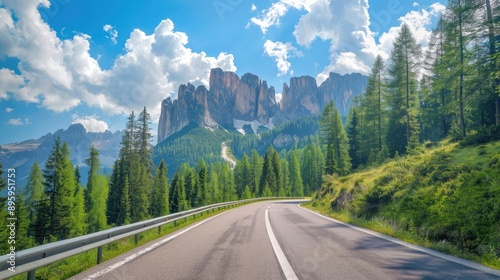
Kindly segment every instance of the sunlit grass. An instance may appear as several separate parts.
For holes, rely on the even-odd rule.
[[[423,153],[392,160],[378,166],[372,166],[343,177],[325,176],[325,182],[317,194],[318,198],[305,206],[339,220],[357,225],[416,244],[481,263],[500,270],[500,223],[494,228],[495,215],[500,214],[500,141],[474,146],[461,147],[456,143],[444,141],[425,148]],[[475,233],[478,239],[467,239],[465,232]],[[459,240],[454,243],[446,238],[442,232],[453,238]],[[490,231],[489,235],[481,232]]]

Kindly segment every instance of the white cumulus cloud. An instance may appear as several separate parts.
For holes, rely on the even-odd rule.
[[[266,34],[268,29],[273,26],[280,24],[280,19],[292,8],[299,10],[303,10],[310,11],[312,5],[319,0],[280,0],[280,1],[273,3],[271,7],[267,9],[262,10],[259,16],[250,18],[250,22],[260,27],[261,31]]]
[[[287,60],[291,57],[302,56],[302,53],[295,48],[290,42],[285,43],[279,42],[275,42],[267,40],[264,45],[264,51],[268,56],[273,57],[277,65],[279,71],[278,76],[284,75],[288,73],[291,66],[291,63]]]
[[[10,113],[15,109],[11,108],[7,108],[4,110],[8,113]]]
[[[188,37],[185,33],[175,30],[173,23],[169,18],[160,22],[153,33],[148,34],[138,29],[132,31],[124,46],[124,53],[117,58],[109,70],[103,70],[100,66],[98,60],[90,55],[90,36],[83,34],[77,34],[70,38],[64,40],[58,37],[55,31],[42,19],[38,7],[49,7],[49,0],[2,0],[3,6],[0,10],[0,57],[7,56],[19,59],[18,74],[12,69],[0,68],[0,99],[13,99],[36,103],[43,107],[56,112],[68,111],[82,103],[102,109],[106,114],[128,114],[133,110],[138,112],[146,105],[154,122],[159,118],[161,101],[172,93],[177,92],[179,85],[187,82],[208,85],[210,70],[216,66],[228,71],[236,71],[233,54],[221,53],[216,57],[209,56],[204,52],[195,52],[187,47]],[[103,26],[104,30],[110,32],[114,30],[111,26]]]
[[[20,126],[27,125],[31,124],[31,123],[28,118],[23,119],[19,118],[15,119],[11,119],[8,121],[8,125],[16,126]]]
[[[106,38],[110,39],[114,46],[115,45],[117,44],[118,32],[114,26],[107,24],[103,26],[103,30],[107,33],[108,33],[109,36],[106,36]]]
[[[72,115],[73,120],[72,124],[82,124],[88,133],[89,132],[104,132],[109,129],[109,128],[108,124],[104,121],[99,119],[99,117],[95,116],[85,116],[81,117],[76,114]]]
[[[375,57],[380,54],[385,59],[389,59],[393,43],[403,23],[408,23],[418,43],[425,47],[428,43],[432,27],[432,20],[437,18],[445,9],[444,5],[436,3],[426,8],[418,7],[414,10],[399,18],[400,25],[389,29],[379,37],[379,43],[375,39],[376,34],[371,28],[375,25],[381,25],[380,19],[371,19],[368,12],[369,6],[368,0],[348,1],[341,0],[289,1],[282,0],[273,4],[269,9],[263,10],[261,16],[252,18],[251,22],[259,26],[264,34],[270,26],[279,24],[279,20],[284,16],[289,9],[306,10],[305,14],[301,16],[295,27],[293,34],[298,45],[308,49],[314,41],[318,39],[330,42],[330,62],[317,77],[318,84],[328,77],[330,72],[336,72],[342,74],[357,72],[364,74],[369,74]],[[286,60],[282,60],[281,65],[286,66]],[[402,8],[390,6],[391,9]]]

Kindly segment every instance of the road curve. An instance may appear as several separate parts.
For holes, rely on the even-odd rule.
[[[400,244],[325,218],[299,207],[298,202],[286,201],[256,203],[237,208],[151,242],[74,277],[71,279],[243,279],[409,279],[500,279],[500,271],[490,269],[477,265],[479,270],[433,255],[418,247],[414,248]]]

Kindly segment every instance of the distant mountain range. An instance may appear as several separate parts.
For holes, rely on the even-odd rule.
[[[220,151],[222,142],[226,142],[236,157],[249,152],[255,147],[261,153],[272,143],[278,150],[286,149],[305,141],[309,135],[314,135],[318,128],[315,119],[327,104],[332,100],[343,116],[347,114],[353,97],[363,93],[368,83],[368,78],[360,74],[341,75],[332,73],[319,87],[312,76],[291,77],[290,83],[283,86],[281,103],[276,103],[275,89],[257,76],[249,73],[242,76],[216,68],[211,71],[209,90],[204,86],[195,87],[190,84],[180,86],[177,99],[173,101],[169,98],[163,101],[158,128],[158,142],[154,152],[155,164],[164,159],[169,167],[169,173],[175,172],[177,166],[184,162],[194,165],[201,156],[210,162],[222,161]],[[72,164],[80,166],[82,183],[86,184],[87,167],[84,160],[88,157],[90,147],[94,145],[100,152],[101,165],[105,173],[109,173],[119,153],[122,132],[111,132],[95,133],[87,132],[81,124],[74,124],[65,130],[61,129],[35,140],[29,140],[18,143],[0,145],[0,158],[4,167],[16,167],[17,173],[18,185],[22,187],[26,184],[31,166],[36,160],[42,169],[51,151],[56,137],[60,136],[62,141],[69,144]],[[259,133],[258,137],[242,135]]]
[[[347,114],[353,97],[362,94],[367,86],[368,78],[358,73],[343,75],[333,73],[318,87],[316,79],[310,76],[295,77],[290,79],[290,85],[284,83],[280,105],[276,101],[274,87],[269,86],[256,75],[248,73],[240,77],[234,73],[217,68],[211,70],[209,89],[204,86],[195,87],[190,84],[180,86],[177,99],[173,101],[169,98],[162,102],[162,108],[158,128],[158,143],[191,124],[213,129],[219,128],[244,132],[243,126],[247,125],[255,132],[262,128],[271,129],[278,124],[302,117],[318,116],[325,106],[332,100],[343,116]]]
[[[84,160],[89,157],[89,150],[92,145],[100,151],[100,158],[101,166],[106,172],[106,169],[110,170],[119,153],[122,132],[118,131],[114,133],[108,131],[100,133],[87,132],[82,124],[74,124],[65,130],[61,129],[52,134],[50,133],[35,140],[29,140],[18,143],[4,145],[0,145],[0,156],[3,167],[16,168],[17,180],[17,186],[23,188],[27,181],[31,167],[36,160],[42,169],[51,152],[56,137],[60,136],[62,141],[68,143],[71,152],[70,157],[73,164],[80,167],[82,183],[86,184],[87,167]]]

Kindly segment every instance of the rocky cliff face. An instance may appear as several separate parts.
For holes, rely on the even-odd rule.
[[[227,129],[234,128],[236,119],[240,123],[253,123],[252,126],[267,125],[271,128],[275,123],[294,119],[300,117],[318,115],[332,99],[342,115],[347,115],[352,97],[364,92],[367,85],[368,78],[360,74],[339,75],[333,73],[318,87],[316,79],[310,76],[295,77],[290,79],[290,85],[284,84],[282,94],[282,98],[279,108],[275,98],[275,89],[257,76],[249,73],[243,75],[240,80],[238,75],[232,72],[226,72],[219,68],[211,70],[210,78],[209,91],[203,85],[195,89],[193,85],[183,85],[179,88],[178,99],[174,101],[168,98],[162,102],[162,108],[158,131],[158,143],[191,123],[203,126],[213,127],[219,125]]]
[[[342,75],[335,73],[330,73],[329,77],[318,87],[318,92],[320,99],[320,107],[324,108],[329,102],[333,100],[341,115],[347,115],[349,110],[352,98],[364,92],[368,83],[368,78],[365,76],[357,73]]]
[[[282,96],[280,107],[281,111],[292,118],[296,117],[316,115],[320,114],[320,108],[318,98],[318,89],[315,78],[309,76],[303,76],[290,79],[290,87],[285,83],[283,87]]]
[[[273,87],[268,87],[266,82],[260,80],[258,76],[249,73],[244,75],[240,80],[239,76],[232,72],[225,72],[219,68],[211,70],[210,81],[210,90],[207,90],[203,85],[194,90],[194,86],[190,85],[187,86],[183,85],[179,88],[178,99],[174,101],[168,98],[162,102],[162,108],[158,130],[158,143],[162,141],[174,133],[179,131],[190,123],[212,127],[219,125],[225,128],[232,128],[234,125],[234,119],[251,122],[256,120],[263,124],[267,124],[271,118],[279,109],[275,99],[275,91]]]
[[[179,86],[178,98],[173,101],[169,98],[165,99],[162,103],[162,108],[159,122],[158,133],[158,142],[179,131],[190,123],[195,123],[202,126],[215,126],[215,124],[211,117],[208,107],[207,96],[208,98],[208,91],[205,86],[200,86],[196,88],[192,84]]]

